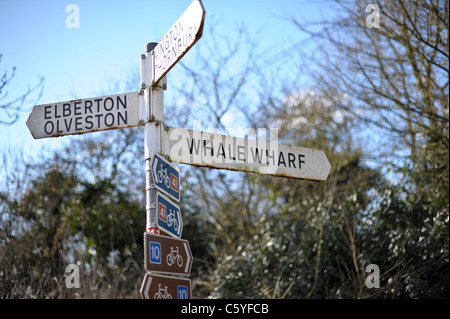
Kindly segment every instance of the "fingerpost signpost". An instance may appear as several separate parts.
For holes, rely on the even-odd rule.
[[[183,224],[179,205],[181,185],[179,169],[172,162],[192,165],[309,180],[325,181],[331,167],[323,151],[268,142],[261,140],[244,139],[230,136],[186,129],[169,127],[164,124],[163,91],[167,89],[166,74],[202,36],[205,17],[205,11],[201,0],[194,0],[170,29],[159,43],[147,43],[145,53],[141,55],[141,87],[138,91],[113,95],[80,99],[35,106],[30,114],[26,124],[35,139],[54,137],[138,126],[144,126],[144,141],[146,209],[146,230],[144,234],[144,263],[146,272],[139,292],[144,299],[186,299],[191,297],[191,282],[189,278],[193,259],[188,241],[181,239]]]

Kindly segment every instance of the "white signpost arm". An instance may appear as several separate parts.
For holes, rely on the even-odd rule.
[[[146,53],[141,56],[142,61],[141,66],[141,84],[144,91],[144,99],[147,113],[145,127],[144,145],[146,180],[146,225],[147,231],[156,228],[157,223],[156,208],[156,190],[153,184],[151,172],[151,158],[155,152],[161,152],[161,143],[162,131],[164,128],[163,93],[163,89],[165,89],[166,81],[165,77],[160,80],[157,85],[152,86],[153,68],[153,60],[152,51],[158,43],[148,43],[146,47]]]

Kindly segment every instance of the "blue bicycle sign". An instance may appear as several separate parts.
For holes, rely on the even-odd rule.
[[[162,156],[158,153],[155,153],[152,160],[151,169],[153,180],[154,185],[156,189],[168,195],[172,199],[179,202],[180,198],[180,181],[179,179],[180,175],[179,170]]]
[[[157,192],[156,200],[157,216],[157,223],[159,228],[168,234],[176,238],[180,238],[182,230],[183,225],[181,217],[181,212],[179,206],[174,203],[167,198],[161,193]]]

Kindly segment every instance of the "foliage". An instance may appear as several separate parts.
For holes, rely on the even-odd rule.
[[[123,190],[113,178],[102,178],[96,181],[92,181],[78,173],[77,166],[66,160],[61,160],[56,153],[52,166],[42,169],[43,173],[30,181],[25,193],[13,200],[6,198],[2,209],[0,269],[1,280],[0,293],[1,297],[40,298],[88,296],[96,291],[96,297],[138,296],[137,285],[129,285],[128,281],[138,282],[142,272],[143,244],[140,235],[144,232],[140,226],[145,220],[144,208],[131,195],[129,190]],[[79,264],[85,276],[82,285],[82,292],[65,289],[65,268],[71,263]]]
[[[171,120],[184,127],[191,115],[223,130],[227,114],[241,114],[251,128],[277,127],[279,142],[324,150],[332,166],[327,182],[321,183],[193,167],[181,166],[183,238],[189,240],[194,256],[192,278],[194,298],[448,298],[449,199],[448,110],[448,3],[425,1],[411,3],[402,1],[380,2],[382,29],[369,29],[364,26],[365,2],[336,1],[338,12],[334,21],[322,21],[323,31],[313,33],[306,24],[293,20],[294,24],[318,41],[312,56],[303,53],[297,67],[308,85],[298,82],[290,83],[266,74],[259,68],[256,42],[241,28],[232,36],[223,38],[228,47],[221,51],[216,43],[222,38],[210,30],[210,37],[198,44],[198,64],[182,65],[189,81],[180,84],[179,96],[194,105]],[[1,167],[5,183],[0,190],[0,298],[137,298],[143,274],[142,234],[145,229],[143,137],[138,128],[74,137],[62,152],[32,160],[5,153]],[[80,289],[66,289],[64,268],[71,263],[79,264],[82,275]],[[380,270],[380,288],[368,288],[366,266],[376,264]],[[230,74],[224,66],[241,62],[243,72]],[[241,105],[256,96],[260,99],[244,109]]]

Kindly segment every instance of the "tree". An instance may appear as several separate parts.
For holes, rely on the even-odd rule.
[[[334,100],[330,101],[311,90],[296,92],[292,90],[289,95],[277,99],[272,95],[258,107],[260,114],[257,120],[267,124],[277,122],[279,138],[283,143],[325,150],[332,167],[327,183],[321,183],[263,176],[255,177],[254,183],[265,189],[263,203],[266,213],[255,223],[253,234],[248,243],[240,241],[237,251],[222,256],[215,272],[216,286],[214,293],[221,297],[243,297],[252,292],[251,297],[262,298],[324,298],[363,296],[364,274],[361,258],[367,253],[360,250],[356,229],[367,229],[368,208],[374,200],[373,193],[387,184],[378,170],[367,168],[361,161],[362,153],[352,134],[358,126],[352,114],[341,114],[337,116]]]
[[[448,37],[448,3],[444,1],[420,1],[416,2],[396,1],[383,1],[377,4],[380,11],[379,28],[366,26],[366,21],[369,17],[366,12],[367,1],[336,1],[336,18],[330,21],[322,21],[318,24],[324,26],[323,32],[314,32],[307,23],[301,23],[293,17],[293,22],[303,31],[307,32],[316,38],[318,45],[314,56],[307,60],[312,67],[303,65],[315,82],[317,88],[331,99],[336,96],[347,96],[338,105],[341,110],[352,114],[372,128],[379,130],[376,142],[369,151],[378,163],[408,177],[412,191],[433,201],[435,194],[447,194],[449,176],[448,157],[449,142],[448,85],[449,72],[448,63],[449,54]]]
[[[448,3],[444,1],[383,1],[377,4],[380,11],[379,28],[366,25],[368,3],[357,1],[336,1],[336,18],[318,23],[325,28],[320,32],[312,32],[315,24],[301,23],[293,17],[293,22],[303,31],[307,32],[316,39],[318,44],[313,56],[308,57],[302,67],[314,81],[315,88],[342,113],[351,115],[370,129],[374,144],[367,143],[362,158],[387,172],[396,174],[392,185],[380,190],[379,198],[373,203],[374,233],[369,232],[362,237],[361,245],[366,249],[373,238],[389,244],[380,246],[385,252],[372,245],[373,257],[387,268],[385,286],[392,286],[381,295],[395,297],[448,297],[448,275],[443,269],[448,266],[448,229],[442,226],[448,221],[449,143],[448,88]]]
[[[33,105],[37,103],[40,98],[42,94],[43,87],[43,83],[44,79],[40,76],[38,83],[32,87],[28,87],[27,91],[19,97],[7,99],[8,92],[4,92],[10,83],[15,75],[16,68],[14,66],[10,75],[7,70],[3,74],[0,79],[0,111],[5,115],[0,117],[0,124],[11,125],[17,121],[19,117],[19,112],[27,110],[27,104]],[[29,100],[36,92],[37,94],[31,101]],[[0,64],[2,59],[2,54],[0,54]]]
[[[83,297],[137,297],[141,278],[143,254],[142,234],[145,229],[144,189],[135,185],[143,185],[143,174],[139,174],[140,162],[135,161],[137,149],[143,137],[136,129],[111,131],[108,135],[94,134],[76,137],[64,148],[39,159],[7,158],[15,154],[4,155],[2,169],[6,177],[1,189],[0,248],[1,252],[0,281],[0,296],[9,298]],[[81,267],[81,290],[67,289],[64,280],[66,267],[73,262]]]
[[[268,93],[260,108],[266,111],[260,116],[254,114],[257,123],[278,123],[280,139],[292,144],[325,149],[332,164],[332,171],[326,184],[300,183],[287,180],[259,179],[272,193],[272,210],[255,225],[254,237],[247,243],[241,241],[235,250],[221,256],[216,266],[214,295],[221,297],[272,297],[411,298],[448,298],[448,294],[448,208],[448,3],[407,3],[399,1],[381,3],[380,29],[366,28],[365,4],[359,2],[337,1],[337,19],[318,23],[324,28],[319,33],[294,19],[294,23],[317,40],[317,48],[312,56],[303,55],[300,73],[309,75],[311,86],[287,89],[287,98],[281,99]],[[381,267],[380,289],[372,290],[365,286],[365,266],[373,263]],[[285,103],[297,95],[297,104]],[[388,172],[395,172],[399,180],[392,179]],[[375,151],[368,147],[382,143]]]

